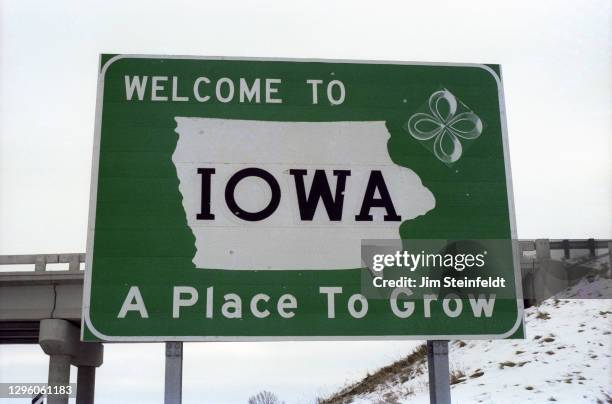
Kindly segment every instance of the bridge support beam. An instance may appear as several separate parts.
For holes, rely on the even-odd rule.
[[[94,404],[95,382],[95,377],[96,367],[90,366],[79,366],[77,376],[77,389],[76,404]]]
[[[78,367],[76,404],[93,404],[95,387],[95,369],[103,363],[103,345],[99,343],[85,343],[80,341],[79,334],[79,329],[68,321],[61,319],[45,319],[40,321],[39,343],[44,352],[49,355],[49,366],[48,385],[66,385],[70,384],[70,368],[71,364]],[[47,395],[47,404],[68,404],[68,395]]]
[[[68,355],[54,354],[49,356],[48,385],[51,386],[67,386],[70,382],[70,367],[71,357]],[[62,395],[54,394],[52,395],[47,395],[47,404],[68,404],[68,395]]]
[[[49,355],[49,364],[48,385],[67,386],[70,381],[70,366],[72,358],[78,352],[79,338],[79,329],[67,321],[60,319],[45,319],[40,321],[39,343],[44,352]],[[47,396],[47,404],[68,404],[68,395],[51,394]]]
[[[72,360],[72,364],[78,368],[77,379],[77,389],[76,404],[94,404],[95,382],[95,378],[96,368],[102,364],[103,360],[103,345],[100,343],[92,343],[80,342],[77,354]]]

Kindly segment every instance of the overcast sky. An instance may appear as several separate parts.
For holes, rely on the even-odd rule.
[[[124,53],[453,62],[497,63],[502,65],[518,231],[519,238],[612,238],[612,50],[611,0],[569,1],[447,1],[405,2],[307,1],[245,1],[187,2],[115,1],[93,2],[0,0],[0,254],[85,252],[98,57],[100,53]],[[244,402],[249,395],[264,387],[275,391],[288,402],[309,402],[316,394],[327,392],[411,350],[411,342],[353,343],[242,343],[188,344],[186,348],[185,402]],[[130,402],[162,401],[163,350],[161,345],[107,346],[105,363],[99,371],[97,388],[99,403],[113,403],[129,394]],[[0,381],[45,381],[47,360],[37,346],[0,346]]]

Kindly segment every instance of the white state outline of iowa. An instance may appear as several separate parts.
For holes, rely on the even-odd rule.
[[[188,224],[196,240],[196,253],[192,260],[197,268],[237,270],[338,270],[364,267],[361,261],[361,239],[398,239],[400,223],[425,214],[435,207],[435,198],[413,171],[392,162],[387,150],[387,142],[390,136],[383,121],[299,122],[261,121],[190,117],[175,117],[179,138],[172,158],[179,180],[179,189]],[[237,218],[227,207],[224,197],[225,183],[236,171],[248,167],[264,168],[274,176],[281,188],[281,200],[276,212],[261,222],[250,222]],[[325,169],[331,189],[335,190],[335,178],[330,171],[334,169],[351,169],[351,176],[347,176],[342,221],[330,222],[323,204],[319,203],[312,222],[300,221],[294,180],[288,171],[293,168],[308,169],[305,185],[308,194],[315,169]],[[371,170],[381,170],[396,210],[402,221],[385,222],[382,216],[387,213],[383,208],[372,208],[373,222],[356,222],[353,217],[359,212]],[[238,205],[249,211],[256,211],[266,206],[271,197],[269,188],[262,180],[247,179],[241,181],[236,189]],[[211,211],[215,216],[215,220],[198,220],[195,215],[200,212],[201,190],[201,177],[197,172],[197,168],[216,168],[211,178]]]

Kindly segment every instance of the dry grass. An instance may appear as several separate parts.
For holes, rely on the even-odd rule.
[[[548,312],[538,310],[536,316],[537,319],[546,320],[550,319],[550,316]]]
[[[424,344],[416,348],[412,353],[388,366],[382,368],[360,381],[346,387],[339,392],[327,398],[317,400],[318,404],[343,404],[348,403],[356,396],[374,392],[376,388],[382,385],[386,382],[396,377],[401,377],[402,373],[405,373],[425,363],[427,359],[427,346]]]
[[[466,380],[467,378],[465,373],[461,370],[452,370],[450,374],[450,384],[452,385],[460,383]]]
[[[471,379],[480,377],[484,375],[484,371],[480,370],[482,369],[478,369],[471,375],[470,376]]]
[[[383,395],[382,399],[377,400],[375,404],[400,404],[399,397],[395,394],[390,392]]]

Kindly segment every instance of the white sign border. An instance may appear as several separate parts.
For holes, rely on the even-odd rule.
[[[494,70],[483,64],[431,62],[412,62],[334,59],[282,58],[190,56],[118,54],[110,58],[101,69],[98,77],[93,152],[90,188],[90,200],[88,221],[85,272],[83,291],[81,338],[83,341],[85,325],[95,337],[105,342],[161,342],[172,341],[195,342],[230,341],[324,341],[353,340],[423,340],[434,339],[438,340],[469,339],[475,340],[504,339],[515,333],[524,321],[524,313],[519,253],[519,245],[513,241],[513,262],[515,277],[518,316],[515,323],[511,329],[502,334],[480,335],[402,335],[380,336],[375,335],[351,336],[111,336],[103,334],[94,327],[90,318],[91,267],[93,256],[94,236],[98,180],[102,111],[104,88],[104,80],[107,69],[116,61],[129,58],[138,59],[176,59],[199,60],[252,61],[318,63],[339,63],[420,66],[474,67],[484,69],[493,76],[497,84],[507,191],[512,240],[517,240],[514,202],[507,130],[505,100],[500,78]]]

